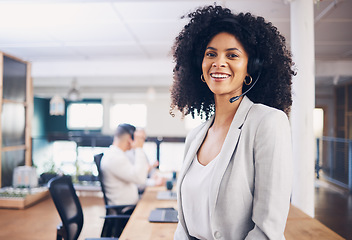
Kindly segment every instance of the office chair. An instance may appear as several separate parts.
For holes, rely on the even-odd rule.
[[[103,180],[103,174],[100,167],[101,165],[101,160],[103,156],[103,152],[94,156],[94,160],[98,171],[98,177],[101,185],[101,189],[103,193],[106,211],[106,215],[101,235],[101,237],[119,237],[128,221],[136,205],[109,205],[108,200],[106,196],[105,187]],[[115,215],[123,215],[127,218],[109,218]]]
[[[58,176],[50,180],[48,184],[50,193],[62,221],[57,228],[57,240],[77,240],[81,232],[83,225],[83,213],[81,205],[73,186],[72,181],[70,176]],[[108,239],[113,239],[111,238],[91,238],[85,240]],[[125,218],[125,216],[115,216],[115,218]],[[114,216],[110,216],[111,219]]]

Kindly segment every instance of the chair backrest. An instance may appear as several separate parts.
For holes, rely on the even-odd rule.
[[[106,196],[105,187],[103,180],[103,174],[100,167],[101,165],[101,161],[104,154],[102,153],[96,155],[95,154],[94,159],[98,172],[98,176],[101,186],[101,191],[102,189],[105,205],[108,205],[108,201]]]
[[[67,236],[67,240],[77,240],[79,236],[83,226],[83,214],[81,205],[74,188],[72,182],[71,176],[59,176],[50,180],[48,184],[50,193],[59,214],[62,221],[63,226]]]

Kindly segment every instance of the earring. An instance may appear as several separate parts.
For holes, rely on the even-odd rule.
[[[205,83],[206,82],[204,78],[203,74],[201,74],[201,81]]]
[[[249,75],[245,77],[244,82],[246,85],[250,85],[252,82],[252,77]],[[248,78],[250,79],[249,82],[247,82]]]

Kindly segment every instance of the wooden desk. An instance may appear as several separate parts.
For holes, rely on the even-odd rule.
[[[150,223],[148,219],[150,211],[158,207],[177,207],[177,201],[157,200],[156,198],[157,192],[167,190],[163,187],[153,187],[151,188],[147,188],[142,198],[133,213],[120,238],[120,240],[172,240],[177,224],[173,223]],[[287,240],[296,240],[298,239],[303,240],[307,239],[312,240],[340,240],[344,239],[321,223],[317,220],[310,217],[294,206],[291,206],[285,232],[285,236]]]
[[[176,200],[157,200],[156,197],[158,191],[167,191],[165,187],[154,187],[150,188],[147,188],[142,197],[142,198],[137,205],[133,213],[122,234],[119,239],[122,240],[150,240],[173,239],[173,235],[176,229],[177,224],[173,223],[150,223],[148,219],[150,212],[156,208],[173,207],[177,210],[177,204]]]

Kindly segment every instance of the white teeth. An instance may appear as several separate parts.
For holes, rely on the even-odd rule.
[[[214,78],[226,78],[230,76],[227,74],[212,74],[210,75]]]

